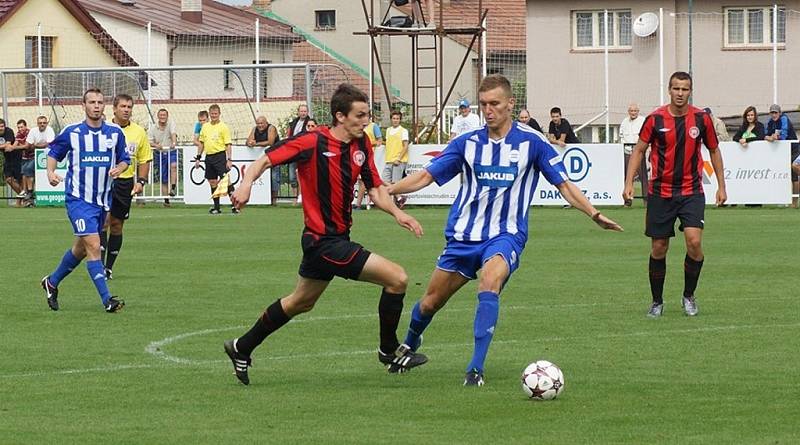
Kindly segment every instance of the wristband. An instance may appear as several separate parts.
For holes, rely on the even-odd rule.
[[[140,178],[136,181],[143,186],[147,185],[148,181],[144,178]]]

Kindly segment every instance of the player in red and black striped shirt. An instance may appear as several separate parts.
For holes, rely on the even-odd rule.
[[[270,305],[249,331],[239,338],[225,342],[225,350],[232,361],[237,378],[244,384],[249,384],[247,369],[251,362],[250,354],[269,335],[288,322],[292,317],[311,310],[334,276],[380,284],[383,288],[379,304],[380,341],[379,359],[392,372],[403,372],[428,360],[425,356],[400,347],[396,332],[400,318],[408,279],[401,266],[367,250],[348,238],[352,222],[351,205],[355,183],[360,174],[375,206],[394,216],[397,223],[419,237],[423,234],[420,224],[412,217],[396,207],[375,167],[372,147],[363,130],[369,123],[368,97],[352,85],[341,84],[331,99],[332,129],[321,127],[316,131],[304,133],[274,146],[248,168],[243,182],[231,197],[233,204],[239,209],[245,206],[250,197],[252,182],[261,176],[267,168],[297,161],[300,184],[303,194],[304,228],[301,241],[303,252],[298,281],[293,292]]]
[[[669,246],[669,239],[675,235],[674,226],[676,219],[680,219],[679,229],[683,230],[687,249],[684,266],[685,272],[685,284],[682,303],[686,315],[693,316],[697,314],[697,306],[694,295],[704,258],[702,247],[705,198],[702,184],[704,163],[702,158],[701,149],[703,143],[710,152],[710,159],[718,181],[716,204],[721,205],[727,200],[722,157],[718,149],[718,142],[712,120],[706,112],[689,104],[692,88],[692,77],[686,72],[676,72],[670,77],[669,88],[670,104],[657,109],[646,118],[630,160],[635,165],[641,162],[647,148],[651,148],[651,173],[648,195],[645,233],[652,241],[649,265],[649,276],[653,301],[647,316],[654,318],[660,317],[663,311],[663,290],[666,271],[666,256]],[[633,178],[636,170],[631,169],[626,176],[623,198],[628,200],[633,198]]]

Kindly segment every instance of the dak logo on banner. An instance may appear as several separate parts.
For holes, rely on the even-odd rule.
[[[582,144],[580,145],[569,145],[563,148],[553,146],[560,154],[567,173],[568,179],[579,188],[593,205],[619,205],[624,204],[621,195],[624,185],[624,169],[623,144]],[[564,205],[566,202],[558,189],[548,183],[544,177],[540,176],[537,188],[534,195],[532,205]]]

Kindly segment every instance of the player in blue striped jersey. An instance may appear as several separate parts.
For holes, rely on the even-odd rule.
[[[55,271],[42,279],[41,284],[45,292],[49,307],[54,311],[59,309],[58,296],[58,284],[86,257],[86,267],[107,312],[116,312],[124,306],[124,302],[110,295],[100,254],[100,234],[109,208],[109,197],[113,179],[119,176],[129,165],[130,158],[126,151],[126,142],[122,129],[115,125],[103,122],[104,98],[101,90],[92,88],[84,92],[83,101],[86,118],[83,122],[66,126],[50,145],[47,160],[47,173],[50,184],[55,186],[64,181],[66,210],[75,235],[73,246],[67,250]],[[68,162],[66,179],[55,173],[56,164],[66,158]]]
[[[443,307],[451,296],[470,280],[477,278],[477,271],[482,269],[478,287],[478,304],[474,324],[475,347],[472,359],[467,368],[464,386],[482,386],[485,358],[497,323],[499,308],[499,294],[512,273],[517,269],[527,238],[528,218],[531,202],[540,174],[558,189],[567,202],[590,217],[604,229],[623,231],[620,226],[597,211],[578,188],[569,181],[559,155],[541,133],[513,121],[512,114],[514,102],[509,81],[501,75],[490,75],[483,80],[479,89],[479,102],[486,121],[485,127],[460,136],[451,142],[444,151],[425,168],[405,178],[390,188],[390,194],[401,195],[421,189],[433,182],[442,185],[461,173],[464,183],[451,208],[445,230],[446,246],[439,258],[425,294],[413,309],[405,346],[413,351],[419,347],[421,335],[437,311]]]

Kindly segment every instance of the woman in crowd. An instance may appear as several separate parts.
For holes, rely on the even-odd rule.
[[[765,136],[765,130],[764,126],[757,118],[757,109],[753,106],[749,106],[744,110],[742,124],[732,140],[737,141],[745,148],[749,142],[760,140],[763,140]]]

